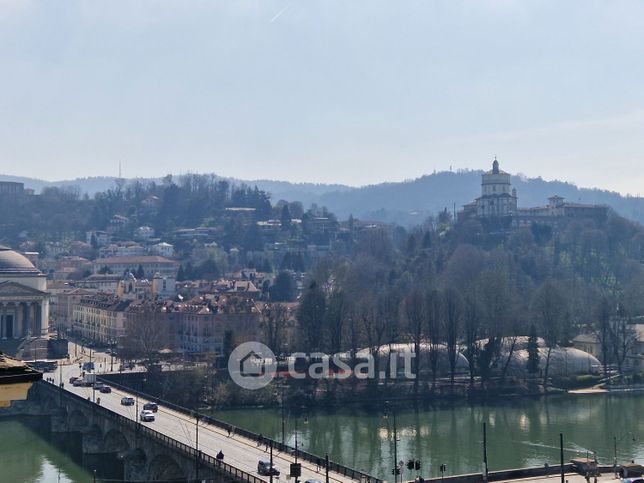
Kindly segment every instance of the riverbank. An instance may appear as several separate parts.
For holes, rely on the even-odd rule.
[[[520,398],[533,398],[564,393],[569,390],[590,388],[598,382],[598,378],[572,378],[554,380],[545,388],[541,379],[493,379],[484,384],[477,380],[472,386],[468,379],[457,380],[452,384],[449,380],[439,379],[433,384],[424,383],[416,388],[413,381],[387,381],[374,384],[368,381],[343,381],[325,380],[321,381],[277,380],[262,389],[252,391],[241,388],[228,379],[226,373],[209,373],[201,367],[197,370],[112,374],[101,377],[179,406],[195,410],[197,403],[200,408],[232,409],[247,408],[276,408],[284,405],[293,407],[320,408],[341,408],[348,404],[361,405],[368,409],[392,400],[409,402],[420,406],[465,403],[481,403]]]

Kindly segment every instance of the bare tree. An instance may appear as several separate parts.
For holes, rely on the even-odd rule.
[[[142,358],[150,363],[157,357],[160,350],[168,348],[171,344],[170,330],[168,320],[165,314],[151,311],[143,313],[129,313],[126,322],[126,335],[124,339],[124,346],[125,352],[129,357],[136,358]]]
[[[413,370],[415,375],[414,384],[414,392],[417,396],[419,391],[421,353],[421,345],[423,338],[426,313],[425,310],[425,298],[420,290],[415,289],[402,301],[402,309],[407,325],[407,330],[412,341],[414,353],[413,364]]]
[[[547,349],[543,381],[544,386],[547,385],[550,363],[551,353],[554,347],[558,344],[561,333],[562,322],[566,312],[566,301],[561,292],[561,287],[550,281],[546,281],[542,286],[538,288],[533,297],[532,304],[534,314],[542,330]]]
[[[426,312],[427,334],[429,342],[429,361],[432,374],[432,390],[435,390],[437,376],[441,345],[443,341],[441,330],[441,296],[439,291],[435,289],[429,291],[426,296]]]
[[[285,330],[288,319],[288,310],[286,306],[278,303],[278,304],[265,304],[261,313],[261,326],[264,332],[264,336],[266,343],[271,350],[276,353],[281,352]]]
[[[616,316],[612,318],[609,324],[609,335],[613,356],[617,365],[619,374],[623,374],[624,363],[629,354],[631,354],[637,343],[637,335],[631,323],[631,318],[626,314],[624,310],[620,310]]]
[[[474,388],[474,381],[479,351],[478,339],[480,335],[481,313],[480,305],[475,291],[465,296],[463,304],[463,323],[464,327],[465,355],[468,361],[469,369],[470,389]]]
[[[608,296],[603,295],[600,299],[596,308],[596,317],[593,326],[593,332],[599,343],[602,356],[602,363],[604,371],[604,375],[608,375],[608,369],[609,363],[611,342],[610,333],[611,331],[610,322],[612,315],[612,303]]]
[[[460,332],[460,328],[462,305],[462,300],[460,294],[454,289],[450,288],[445,290],[443,297],[445,331],[448,360],[450,368],[450,383],[453,387],[455,376],[457,359],[459,352],[458,343]]]

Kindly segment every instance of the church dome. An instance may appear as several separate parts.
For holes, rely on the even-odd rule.
[[[0,275],[4,274],[27,275],[36,275],[40,274],[39,270],[23,255],[5,246],[0,245]]]

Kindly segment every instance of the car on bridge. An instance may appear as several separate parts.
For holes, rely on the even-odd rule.
[[[280,471],[276,467],[276,466],[269,461],[261,460],[258,463],[257,471],[259,475],[268,476],[272,475],[275,476],[280,476]]]
[[[111,387],[106,385],[104,385],[99,389],[100,391],[100,392],[105,394],[113,392],[111,390]]]
[[[143,409],[151,411],[155,413],[158,411],[158,404],[153,402],[149,402],[144,404]]]
[[[84,384],[83,383],[82,379],[76,378],[72,383],[73,386],[76,387],[80,387]]]
[[[134,398],[130,397],[124,397],[122,398],[121,399],[121,405],[126,406],[132,406],[136,403],[135,402]]]
[[[149,410],[142,410],[140,414],[140,421],[145,422],[151,422],[155,421],[155,416],[153,412]]]

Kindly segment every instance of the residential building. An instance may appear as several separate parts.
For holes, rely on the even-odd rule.
[[[141,245],[133,241],[128,241],[108,245],[100,248],[99,251],[99,255],[101,258],[116,257],[131,257],[142,256],[146,254],[145,248]]]
[[[176,297],[176,278],[171,276],[162,276],[156,272],[152,280],[152,297],[161,300],[170,299]]]
[[[81,288],[68,287],[67,289],[51,295],[51,317],[52,321],[59,330],[68,331],[73,331],[73,326],[74,316],[73,309],[74,305],[79,304],[82,298],[98,294],[97,290]]]
[[[0,181],[0,196],[7,196],[16,197],[20,196],[24,194],[24,184],[19,182]]]
[[[86,232],[86,243],[87,243],[97,248],[105,246],[110,243],[110,235],[106,231],[96,230],[93,230]]]
[[[133,256],[115,257],[99,258],[94,261],[94,272],[97,273],[102,270],[106,269],[115,274],[121,274],[127,271],[136,272],[140,265],[146,275],[158,273],[162,275],[176,276],[179,267],[179,263],[161,256],[153,255],[147,255],[145,256]]]
[[[127,299],[121,299],[112,294],[104,294],[103,293],[82,296],[79,302],[72,305],[73,319],[73,331],[82,338],[104,345],[115,343],[125,335],[125,324],[126,312],[132,301]]]
[[[115,274],[109,273],[105,274],[95,273],[85,278],[74,282],[75,287],[91,289],[103,292],[115,294],[117,290],[118,285],[122,278],[122,274]]]
[[[134,235],[135,239],[138,240],[146,241],[155,236],[155,232],[153,228],[148,226],[140,226],[135,230]]]
[[[630,347],[626,354],[623,368],[625,372],[633,372],[638,373],[644,371],[644,323],[636,323],[628,325],[630,335],[626,336],[630,339],[627,343]],[[573,340],[573,346],[592,355],[603,362],[604,356],[600,339],[597,334],[588,332],[576,336]],[[612,348],[609,352],[609,358],[608,363],[613,364],[615,360]],[[641,321],[644,317],[638,317],[637,322]]]
[[[117,233],[123,230],[128,223],[129,223],[129,219],[125,216],[119,215],[114,215],[110,220],[109,225],[107,229],[108,233],[113,234]]]
[[[158,255],[163,257],[170,258],[174,256],[174,246],[166,242],[160,242],[160,243],[150,246],[150,253],[154,255]]]
[[[200,296],[184,301],[149,301],[131,304],[128,309],[127,324],[156,324],[159,330],[167,330],[170,347],[181,352],[222,354],[224,342],[227,330],[231,333],[235,344],[260,339],[260,311],[252,300],[239,297],[211,296]]]

